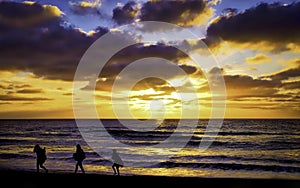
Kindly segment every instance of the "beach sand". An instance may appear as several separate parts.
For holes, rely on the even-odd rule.
[[[145,187],[180,187],[184,188],[197,187],[204,187],[215,188],[219,187],[242,188],[256,188],[260,187],[271,188],[277,187],[284,188],[300,188],[300,180],[270,179],[250,179],[228,178],[215,178],[181,177],[151,176],[119,176],[96,174],[83,174],[61,173],[57,172],[53,173],[38,173],[31,171],[4,170],[0,170],[1,174],[1,184],[7,187],[21,187],[25,188],[46,187],[56,188],[61,187],[80,187],[84,188],[93,187],[97,187],[101,188],[106,187],[140,187],[138,188]]]

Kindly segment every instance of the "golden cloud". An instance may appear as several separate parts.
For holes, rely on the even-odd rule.
[[[245,61],[250,64],[259,64],[264,63],[271,62],[271,58],[262,53],[259,53],[255,55],[256,56],[246,58]]]

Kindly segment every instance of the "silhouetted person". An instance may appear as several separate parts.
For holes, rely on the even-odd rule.
[[[113,163],[112,168],[114,172],[114,175],[118,175],[118,176],[120,175],[119,168],[122,167],[123,167],[123,162],[122,160],[115,149],[113,149],[112,157]]]
[[[79,166],[83,174],[85,174],[85,173],[82,163],[85,158],[86,158],[85,153],[81,147],[80,144],[77,144],[76,147],[76,151],[73,155],[73,157],[77,162],[75,168],[75,172],[76,174],[78,170],[78,166]]]
[[[36,144],[33,151],[34,152],[36,153],[36,167],[38,174],[39,172],[39,168],[40,168],[44,169],[47,174],[48,170],[44,165],[45,162],[47,158],[46,155],[46,149],[45,147],[43,148],[40,147],[39,144]]]

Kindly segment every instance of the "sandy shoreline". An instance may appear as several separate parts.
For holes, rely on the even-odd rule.
[[[3,170],[0,170],[2,183],[4,185],[8,185],[8,187],[22,187],[26,188],[41,187],[107,187],[105,186],[114,187],[169,187],[207,187],[211,188],[216,187],[246,188],[255,187],[265,187],[296,188],[300,187],[300,180],[268,179],[250,179],[228,178],[209,178],[187,177],[177,177],[155,176],[119,176],[96,174],[83,174],[59,173],[60,172],[44,174],[46,173],[38,173],[31,171]]]

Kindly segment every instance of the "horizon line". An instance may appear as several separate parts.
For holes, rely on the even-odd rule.
[[[170,118],[158,119],[140,118],[98,118],[0,118],[0,120],[142,120],[140,121],[149,120],[197,120],[198,119],[193,118]],[[219,119],[228,120],[235,120],[233,119],[241,120],[245,119],[252,120],[250,119],[257,120],[300,120],[300,117],[281,117],[275,118],[251,117],[241,117],[239,118],[233,117],[231,118],[198,118],[199,121],[200,120],[221,120]]]

